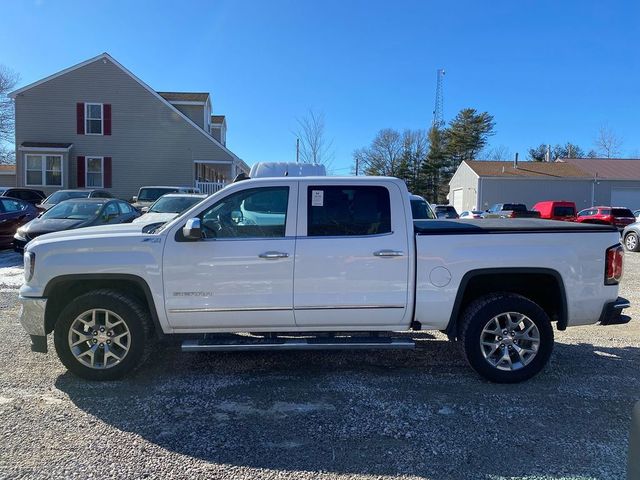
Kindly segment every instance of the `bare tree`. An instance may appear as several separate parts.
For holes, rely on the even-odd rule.
[[[597,151],[600,156],[606,158],[615,158],[620,156],[623,139],[617,135],[606,125],[602,125],[594,142]]]
[[[15,164],[15,153],[14,149],[0,143],[0,165],[7,164]]]
[[[334,155],[332,151],[333,140],[327,140],[325,133],[325,121],[324,112],[316,113],[310,108],[307,115],[301,119],[297,119],[298,127],[296,134],[300,141],[300,158],[304,163],[323,164],[327,167],[331,165]]]
[[[15,116],[13,100],[8,97],[8,93],[12,91],[19,80],[19,76],[14,72],[4,66],[0,65],[0,142],[5,141],[3,142],[14,143],[14,126]]]
[[[353,153],[354,161],[357,161],[359,172],[369,175],[377,175],[398,176],[401,171],[403,156],[403,140],[401,135],[396,130],[390,129],[382,129],[376,136],[369,147],[364,148],[357,150]]]
[[[484,149],[478,156],[480,160],[494,160],[498,161],[503,160],[509,160],[513,158],[513,156],[510,150],[507,146],[503,145],[499,145]]]

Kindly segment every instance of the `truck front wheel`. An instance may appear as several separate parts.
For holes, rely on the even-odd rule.
[[[148,311],[136,300],[115,290],[101,289],[86,293],[76,298],[62,311],[54,327],[54,342],[58,356],[69,371],[83,378],[91,380],[113,380],[121,377],[134,369],[142,363],[148,354],[152,337]]]
[[[542,370],[548,361],[553,350],[554,338],[552,325],[546,312],[535,303],[527,298],[517,294],[504,293],[484,296],[472,302],[465,311],[461,323],[460,338],[466,359],[474,370],[489,381],[500,383],[516,383],[529,379]]]

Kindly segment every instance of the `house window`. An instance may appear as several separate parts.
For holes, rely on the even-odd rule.
[[[103,104],[91,103],[85,103],[85,130],[86,134],[103,135]]]
[[[26,156],[25,186],[62,186],[62,155],[34,155],[28,154]]]
[[[103,187],[103,176],[104,172],[103,165],[103,157],[86,157],[86,170],[85,168],[86,175],[86,179],[85,183],[86,187]]]

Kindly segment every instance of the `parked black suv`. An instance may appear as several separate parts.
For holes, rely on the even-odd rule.
[[[26,188],[8,188],[0,187],[0,196],[14,198],[19,199],[25,201],[34,205],[41,203],[46,197],[43,191],[34,189]]]
[[[44,201],[38,206],[46,210],[63,201],[76,198],[112,198],[111,194],[108,191],[100,189],[71,189],[67,190],[59,190],[50,195]]]

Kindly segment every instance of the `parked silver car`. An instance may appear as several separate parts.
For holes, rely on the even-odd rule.
[[[622,233],[622,241],[624,245],[628,251],[636,252],[640,251],[640,222],[635,222],[625,227]]]

